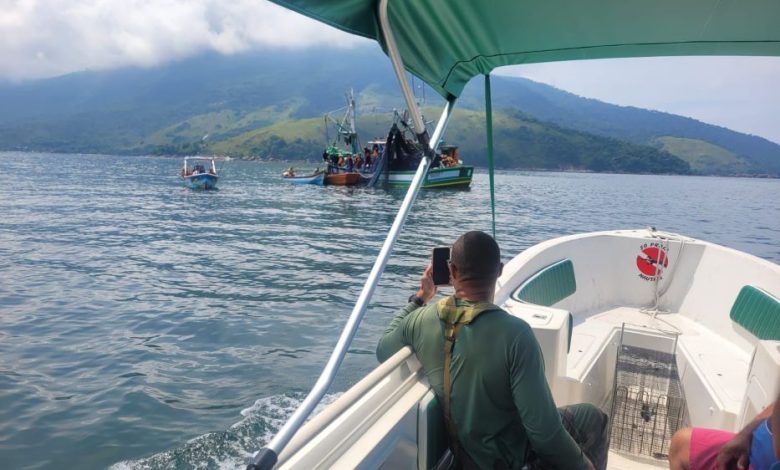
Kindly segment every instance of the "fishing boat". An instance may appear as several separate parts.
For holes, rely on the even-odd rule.
[[[290,169],[283,173],[282,177],[289,183],[299,185],[308,184],[321,186],[325,184],[325,172],[318,169],[313,173],[309,175],[297,175]]]
[[[218,176],[214,158],[208,157],[185,157],[182,167],[180,171],[180,176],[184,182],[185,186],[191,189],[202,190],[206,190],[217,189]]]
[[[310,393],[265,447],[254,453],[247,468],[449,468],[452,464],[441,408],[412,349],[405,348],[383,363],[309,420],[311,414],[333,382],[367,307],[396,240],[435,156],[434,152],[466,82],[479,74],[485,77],[487,148],[492,212],[494,205],[490,71],[502,65],[581,59],[682,55],[749,55],[780,56],[780,3],[758,0],[718,3],[702,0],[672,3],[605,0],[585,3],[498,0],[485,7],[466,0],[443,2],[388,0],[313,2],[306,0],[272,0],[281,5],[341,29],[378,41],[390,59],[413,120],[417,142],[425,149],[400,209],[335,347]],[[530,325],[543,351],[546,378],[558,406],[580,402],[595,404],[610,416],[609,470],[666,468],[670,435],[680,427],[690,425],[736,432],[780,393],[780,266],[742,252],[682,235],[649,228],[578,234],[545,241],[515,256],[506,266],[496,285],[495,303]],[[433,133],[429,136],[405,75],[409,70],[448,100]]]
[[[365,181],[361,176],[358,165],[353,158],[359,156],[359,141],[355,124],[356,114],[354,92],[350,89],[345,95],[347,103],[346,107],[325,114],[325,125],[326,133],[330,123],[336,127],[336,136],[334,141],[327,146],[323,154],[323,158],[327,166],[325,180],[326,185],[350,186],[359,184]],[[331,114],[344,109],[344,114],[341,119],[334,118]],[[338,148],[342,145],[347,148]]]
[[[441,152],[434,157],[432,165],[428,170],[422,184],[422,189],[441,188],[468,188],[472,180],[474,170],[473,166],[463,165],[458,156],[458,147],[453,145],[440,146]],[[391,151],[384,159],[389,163],[383,167],[383,172],[378,181],[384,181],[387,186],[399,188],[409,188],[416,172],[406,160],[413,159],[413,151],[406,153],[402,150]],[[385,155],[386,142],[375,140],[369,141],[369,145],[378,147],[381,155]],[[392,131],[388,141],[392,142],[393,138]]]

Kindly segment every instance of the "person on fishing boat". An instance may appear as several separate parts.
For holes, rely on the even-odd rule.
[[[451,448],[459,468],[516,469],[527,468],[592,469],[605,470],[607,460],[607,416],[592,404],[579,404],[557,409],[544,374],[544,363],[540,347],[529,324],[493,304],[496,281],[503,269],[498,245],[493,238],[483,232],[473,231],[460,236],[452,247],[449,263],[450,279],[456,293],[430,304],[437,291],[432,278],[432,267],[428,265],[422,276],[419,290],[410,297],[408,304],[399,311],[380,340],[377,349],[377,358],[383,362],[407,345],[413,348],[443,409]]]
[[[364,157],[363,155],[364,163],[364,170],[369,171],[371,167],[371,151],[368,147],[364,147]]]
[[[776,401],[761,412],[738,433],[702,428],[687,428],[677,431],[672,438],[669,454],[670,470],[729,470],[733,469],[744,470],[780,470],[780,395]]]

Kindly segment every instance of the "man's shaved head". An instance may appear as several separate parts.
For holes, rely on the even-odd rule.
[[[480,231],[472,231],[466,233],[458,238],[452,247],[450,261],[457,270],[461,281],[477,283],[494,284],[501,272],[500,252],[497,242],[489,235]]]

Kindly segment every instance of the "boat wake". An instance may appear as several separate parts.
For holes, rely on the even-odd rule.
[[[111,466],[111,470],[195,469],[232,469],[244,467],[253,452],[271,440],[276,432],[303,401],[305,394],[297,393],[265,397],[257,400],[252,406],[241,411],[244,418],[224,431],[208,433],[192,439],[183,445],[142,459],[122,461]],[[337,399],[342,393],[325,395],[314,414]]]

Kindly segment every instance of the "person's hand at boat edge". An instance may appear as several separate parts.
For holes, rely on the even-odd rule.
[[[732,469],[743,470],[748,470],[752,436],[752,428],[751,431],[746,433],[744,432],[737,433],[733,439],[732,439],[723,446],[717,456],[718,470],[728,470]]]
[[[420,288],[415,295],[417,297],[422,300],[425,305],[437,294],[437,287],[434,283],[432,275],[433,271],[433,267],[430,263],[424,271],[420,279]]]

